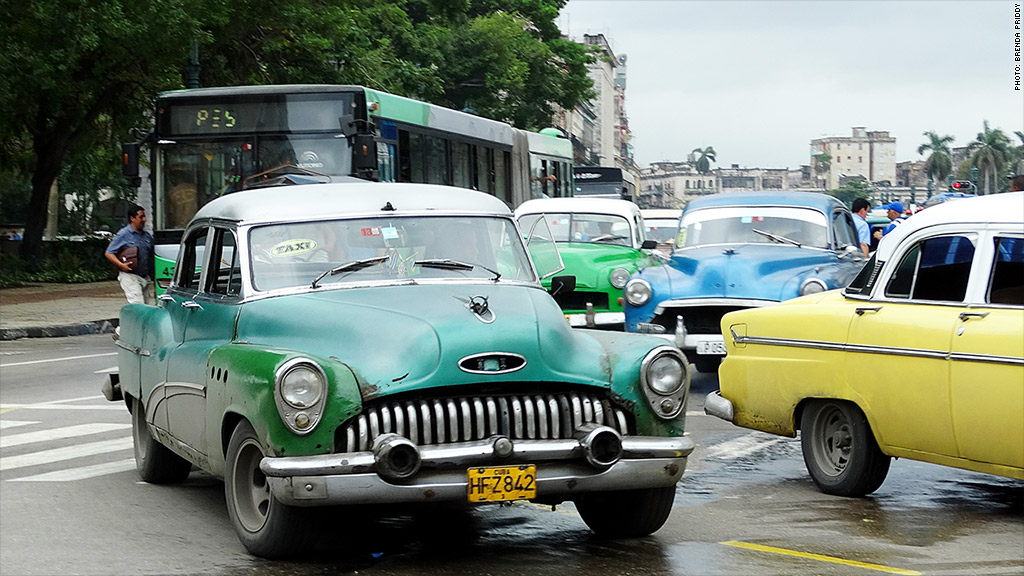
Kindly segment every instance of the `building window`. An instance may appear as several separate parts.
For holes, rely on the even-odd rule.
[[[836,158],[836,162],[837,164],[841,162],[841,156],[837,156]]]
[[[842,149],[841,148],[841,143],[836,143],[836,150]]]
[[[859,163],[863,163],[863,159],[862,156],[858,156],[858,161]]]
[[[685,181],[685,188],[688,189],[690,188],[690,183],[687,179],[687,181]]]

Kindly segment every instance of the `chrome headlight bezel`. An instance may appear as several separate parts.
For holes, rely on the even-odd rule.
[[[274,396],[279,415],[286,426],[293,432],[299,435],[306,435],[313,431],[321,419],[326,403],[328,384],[326,374],[319,364],[308,358],[299,357],[287,361],[276,370],[275,377]],[[293,398],[287,398],[286,379],[298,370],[303,370],[314,376],[319,383],[319,389],[315,399],[304,405]]]
[[[829,289],[826,283],[822,280],[818,278],[813,277],[804,280],[801,284],[799,290],[799,295],[802,296],[828,291]]]
[[[653,412],[660,418],[667,420],[677,417],[685,408],[690,386],[690,375],[687,358],[677,348],[670,346],[659,346],[648,353],[642,361],[640,371],[641,387]],[[678,365],[680,373],[679,381],[670,387],[656,386],[652,372],[658,368],[658,363],[675,361]]]
[[[641,278],[634,278],[627,282],[623,290],[624,297],[627,303],[637,307],[642,306],[650,301],[653,291],[649,283],[645,280]]]
[[[626,285],[627,281],[629,280],[630,272],[624,268],[616,268],[609,274],[609,281],[612,286],[617,289],[623,289]]]

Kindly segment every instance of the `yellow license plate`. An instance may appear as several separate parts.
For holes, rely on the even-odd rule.
[[[531,499],[536,497],[536,465],[524,465],[497,467],[481,467],[468,469],[468,501],[473,502],[489,502]]]

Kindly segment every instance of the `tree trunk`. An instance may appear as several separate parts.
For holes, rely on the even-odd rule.
[[[27,210],[24,234],[19,253],[20,258],[34,270],[41,269],[41,250],[43,233],[46,227],[51,188],[54,184],[67,151],[68,135],[50,132],[33,134],[36,157],[36,164],[32,179],[32,190]]]

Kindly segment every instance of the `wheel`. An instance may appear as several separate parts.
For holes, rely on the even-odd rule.
[[[267,478],[258,467],[264,456],[263,448],[251,424],[243,419],[235,428],[228,445],[225,466],[225,493],[228,513],[239,539],[248,551],[254,555],[270,559],[282,558],[297,552],[306,535],[300,509],[284,505],[272,496]]]
[[[877,490],[883,482],[890,466],[891,458],[882,453],[875,440],[865,416],[854,404],[841,401],[819,400],[811,402],[804,410],[801,419],[801,443],[804,460],[810,475],[821,491],[829,494],[854,497],[863,496]]]
[[[575,499],[575,504],[580,515],[589,528],[599,535],[612,538],[629,538],[649,535],[662,527],[670,514],[675,495],[675,486],[662,488],[601,492],[583,494]]]
[[[156,484],[170,484],[181,483],[189,476],[191,469],[191,463],[158,442],[151,434],[145,416],[145,407],[138,399],[132,398],[132,430],[134,453],[138,473],[143,481]]]

